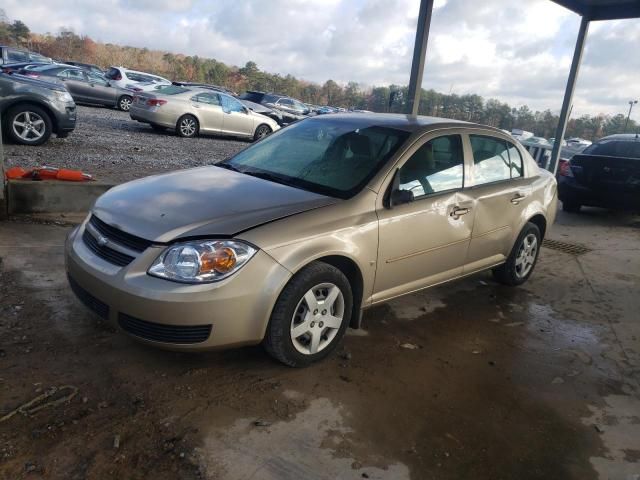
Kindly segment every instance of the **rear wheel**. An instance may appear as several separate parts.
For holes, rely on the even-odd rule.
[[[195,137],[198,133],[199,129],[199,125],[197,120],[194,116],[190,115],[183,115],[178,121],[176,127],[176,132],[179,136],[187,138],[191,138]]]
[[[525,283],[533,272],[539,254],[542,238],[539,228],[535,224],[528,222],[521,232],[506,262],[502,265],[493,269],[494,278],[499,282],[511,286],[516,286]]]
[[[46,142],[50,138],[52,131],[52,122],[50,116],[42,108],[32,105],[19,105],[10,109],[6,118],[6,126],[10,137],[14,142],[25,145],[40,145]]]
[[[272,130],[269,126],[265,124],[260,124],[257,128],[254,135],[254,141],[255,141],[259,140],[269,135],[272,131]]]
[[[570,213],[579,213],[582,205],[576,202],[567,201],[563,201],[562,203],[562,207],[563,211]]]
[[[122,111],[129,111],[132,103],[132,97],[127,95],[124,95],[119,98],[118,103],[118,109]]]
[[[320,262],[314,262],[296,274],[283,290],[274,307],[263,344],[268,353],[286,365],[294,367],[302,367],[325,358],[337,347],[350,321],[353,300],[351,287],[348,280],[342,272],[333,266]]]

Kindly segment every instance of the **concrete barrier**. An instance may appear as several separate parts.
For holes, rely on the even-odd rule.
[[[88,212],[98,197],[115,185],[114,184],[97,182],[76,182],[17,180],[9,180],[7,184],[7,196],[8,214],[57,213],[71,213]]]

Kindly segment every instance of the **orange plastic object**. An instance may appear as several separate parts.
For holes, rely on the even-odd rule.
[[[58,168],[50,167],[40,167],[34,170],[36,174],[39,179],[56,179],[58,174],[59,170]]]
[[[81,171],[77,170],[60,169],[57,173],[56,177],[58,180],[71,181],[83,181],[92,180],[91,175],[86,174]]]
[[[20,167],[13,167],[6,170],[5,175],[7,179],[12,179],[25,178],[30,176],[32,171],[30,170],[26,170]]]

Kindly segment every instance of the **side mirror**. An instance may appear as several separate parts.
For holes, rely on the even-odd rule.
[[[412,191],[406,190],[401,190],[393,190],[390,197],[390,201],[391,207],[403,204],[410,203],[414,201],[414,195]]]
[[[250,110],[247,106],[243,106],[242,108],[244,113],[247,114],[251,113],[250,112]]]

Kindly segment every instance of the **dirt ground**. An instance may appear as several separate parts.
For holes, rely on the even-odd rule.
[[[45,144],[36,148],[9,144],[5,146],[6,167],[19,166],[23,167],[48,166],[79,169],[94,176],[99,181],[119,183],[144,176],[178,169],[207,165],[223,159],[248,146],[251,142],[227,137],[206,136],[190,139],[181,138],[169,131],[162,133],[155,132],[148,125],[132,120],[128,113],[107,108],[78,106],[78,118],[76,128],[65,140],[53,137]]]
[[[519,288],[502,287],[483,274],[413,295],[367,311],[363,329],[350,332],[338,354],[309,369],[289,369],[269,359],[260,347],[202,354],[177,354],[144,347],[90,315],[67,288],[61,247],[69,227],[11,221],[0,224],[0,417],[54,387],[72,386],[78,389],[74,398],[28,415],[18,414],[0,423],[0,479],[214,479],[218,480],[425,479],[640,479],[640,219],[593,209],[579,215],[561,216],[549,235],[554,239],[582,243],[592,250],[579,256],[544,248],[536,272],[527,284]],[[73,393],[62,388],[51,400]]]

